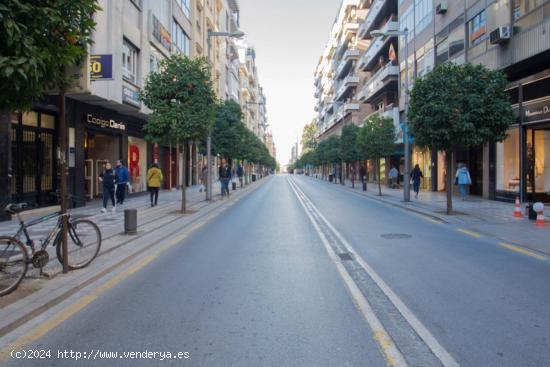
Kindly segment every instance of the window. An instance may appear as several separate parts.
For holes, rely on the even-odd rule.
[[[470,45],[476,45],[482,42],[484,38],[483,36],[486,34],[486,22],[487,24],[486,10],[484,10],[478,14],[473,18],[469,22]]]
[[[436,47],[436,65],[438,65],[444,63],[448,60],[449,56],[448,57],[449,46],[449,42],[448,38],[440,42]]]
[[[122,58],[122,68],[123,78],[135,84],[137,80],[138,60],[139,53],[138,49],[126,40],[123,41]]]
[[[158,72],[160,68],[160,62],[163,58],[163,57],[159,51],[158,51],[153,47],[151,47],[150,52],[150,72]]]
[[[190,55],[189,51],[190,39],[185,32],[181,26],[173,19],[172,28],[172,40],[175,51],[182,53],[188,57]]]
[[[514,0],[513,3],[513,19],[514,21],[527,14],[536,8],[542,5],[544,1],[545,0]]]
[[[513,128],[508,130],[506,139],[502,142],[497,143],[496,148],[496,189],[500,191],[504,191],[519,192],[520,188],[520,153],[519,148],[520,144],[518,128]]]
[[[463,24],[461,24],[450,32],[448,39],[449,56],[450,58],[464,50],[465,28]]]
[[[175,0],[176,3],[187,17],[190,17],[190,4],[189,6],[190,0]]]
[[[414,6],[410,6],[402,15],[399,20],[400,26],[400,30],[409,29],[408,39],[409,43],[414,36],[420,33],[430,24],[432,17],[433,0],[414,0],[415,2]]]

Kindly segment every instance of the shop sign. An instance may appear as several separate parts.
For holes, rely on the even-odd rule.
[[[139,92],[130,88],[123,86],[122,89],[122,102],[139,108],[141,107],[141,104],[139,96]]]
[[[168,30],[164,27],[156,17],[152,14],[152,21],[153,37],[160,43],[169,51],[171,51],[171,47],[172,43],[170,34]]]
[[[535,121],[544,120],[550,119],[550,100],[547,100],[534,103],[524,103],[524,121],[527,122]]]
[[[90,76],[91,81],[102,80],[112,80],[113,76],[112,75],[112,55],[91,55],[90,58],[91,67]]]
[[[97,125],[103,128],[109,128],[121,130],[125,130],[127,128],[126,127],[123,123],[117,122],[111,119],[109,120],[104,119],[96,117],[95,117],[91,114],[87,114],[87,122],[92,124]]]

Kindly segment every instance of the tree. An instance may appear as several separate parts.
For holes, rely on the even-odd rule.
[[[355,124],[343,126],[340,142],[340,153],[343,161],[348,164],[353,163],[359,160],[360,156],[357,144],[357,137],[359,128]],[[352,183],[352,187],[354,187],[354,176],[352,175],[351,179]]]
[[[146,140],[156,143],[180,145],[184,146],[183,153],[185,162],[185,143],[206,139],[212,129],[216,115],[216,97],[214,93],[211,78],[210,67],[204,58],[191,59],[179,54],[175,54],[161,61],[159,71],[150,73],[141,94],[141,99],[148,108],[152,110],[147,123],[144,127],[146,134]],[[186,213],[185,184],[185,163],[182,172],[182,201],[181,212]]]
[[[317,126],[314,121],[309,124],[306,124],[304,127],[302,132],[301,143],[304,152],[309,152],[307,151],[314,150],[317,146],[317,142],[315,136],[315,134],[317,130]]]
[[[447,214],[452,214],[452,168],[453,152],[458,149],[466,149],[490,142],[502,141],[505,137],[507,130],[514,119],[509,98],[505,91],[507,81],[503,73],[497,70],[490,70],[484,66],[468,64],[461,65],[449,64],[438,65],[438,66],[423,79],[417,79],[410,93],[410,104],[408,117],[416,145],[444,152],[446,157],[446,172]]]
[[[212,152],[228,159],[239,158],[240,145],[244,127],[242,123],[242,114],[240,105],[231,100],[220,102],[217,106],[215,124],[212,133]]]
[[[362,128],[360,128],[357,139],[357,143],[360,151],[365,159],[372,159],[375,163],[375,168],[378,174],[378,181],[379,195],[382,196],[381,187],[381,183],[380,160],[385,157],[390,155],[395,149],[396,134],[392,119],[380,117],[377,113],[369,117],[365,122]]]

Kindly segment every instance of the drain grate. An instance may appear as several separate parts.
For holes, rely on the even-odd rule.
[[[395,233],[385,233],[387,234],[382,234],[381,237],[385,239],[403,239],[410,238],[413,236],[409,234]]]
[[[338,255],[342,261],[353,261],[354,259],[352,254],[348,252],[344,253],[339,253]]]

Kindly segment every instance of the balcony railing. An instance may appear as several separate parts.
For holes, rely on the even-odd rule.
[[[389,63],[384,67],[380,69],[377,73],[370,78],[361,91],[358,97],[366,102],[382,88],[384,87],[388,78],[393,76],[397,77],[399,74],[399,66]]]
[[[375,0],[370,8],[367,16],[364,21],[359,28],[358,34],[360,38],[367,38],[369,32],[373,29],[375,25],[375,21],[380,13],[385,4],[386,0]]]
[[[340,79],[341,78],[345,75],[345,71],[349,69],[348,68],[353,60],[357,60],[360,58],[361,54],[360,50],[353,48],[351,48],[346,51],[336,71],[336,78]]]
[[[354,87],[358,85],[360,80],[359,76],[355,75],[350,75],[344,79],[342,83],[342,85],[338,90],[338,91],[336,95],[336,100],[338,100],[345,94],[348,89]]]
[[[378,55],[384,47],[393,37],[376,37],[371,43],[360,60],[360,68],[367,71],[371,70],[375,62]],[[398,30],[398,23],[393,21],[389,21],[382,29],[383,32],[396,31]]]

